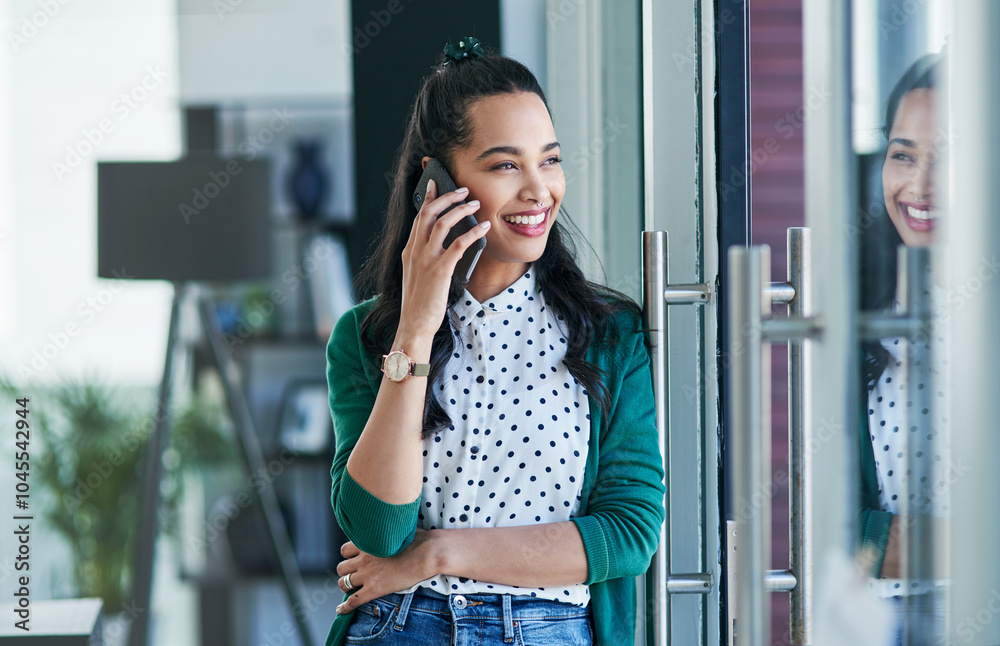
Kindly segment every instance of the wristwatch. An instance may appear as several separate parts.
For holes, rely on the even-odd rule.
[[[410,358],[403,350],[397,350],[383,356],[381,370],[392,382],[402,382],[411,375],[416,376],[428,376],[430,371],[430,363],[415,363]]]

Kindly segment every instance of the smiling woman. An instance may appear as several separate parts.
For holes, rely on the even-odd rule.
[[[882,174],[885,205],[890,218],[904,243],[911,246],[927,246],[931,243],[937,215],[933,181],[937,156],[938,130],[935,126],[935,110],[936,93],[931,86],[930,70],[899,87],[906,92],[896,98],[894,109],[887,119],[888,147]]]
[[[904,630],[913,630],[934,644],[944,631],[943,597],[944,575],[930,563],[921,563],[921,570],[908,569],[905,545],[919,535],[925,544],[946,527],[949,508],[944,482],[933,476],[935,463],[941,460],[938,436],[947,424],[947,413],[939,409],[942,400],[931,401],[926,395],[931,381],[931,347],[928,339],[893,337],[864,343],[865,416],[859,426],[860,483],[858,536],[865,560],[871,563],[871,588],[881,597],[892,601],[897,623],[893,640],[902,639]],[[940,55],[928,55],[916,61],[898,81],[887,102],[884,131],[888,143],[882,171],[884,202],[889,222],[866,232],[869,253],[894,258],[899,244],[923,248],[933,244],[938,215],[934,179],[936,159],[942,152],[936,106],[939,69],[943,68]],[[869,310],[898,311],[900,296],[895,274],[879,277],[874,271],[862,272],[862,306]],[[940,324],[930,338],[942,341]]]
[[[478,221],[490,223],[486,246],[467,289],[481,302],[494,296],[524,274],[528,264],[537,260],[545,249],[550,229],[554,225],[565,191],[565,179],[558,154],[559,147],[546,106],[538,94],[530,92],[502,94],[479,99],[470,110],[473,135],[472,142],[452,155],[455,182],[460,186],[468,187],[470,197],[480,200],[480,208],[475,214]]]
[[[483,51],[473,38],[451,47],[419,91],[401,149],[381,242],[365,271],[380,296],[354,307],[337,324],[327,347],[330,404],[338,444],[332,468],[332,501],[338,521],[351,541],[343,547],[340,587],[348,593],[326,643],[463,644],[519,639],[527,643],[630,644],[635,631],[635,576],[647,570],[663,518],[663,469],[657,441],[650,369],[636,303],[584,278],[558,219],[566,186],[557,140],[545,96],[532,73],[516,61]],[[441,195],[432,183],[418,212],[411,197],[429,160],[440,160],[459,188]],[[485,236],[487,243],[467,283],[452,276],[465,250]],[[450,229],[471,214],[479,224],[443,247]]]

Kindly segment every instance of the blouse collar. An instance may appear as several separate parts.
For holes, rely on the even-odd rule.
[[[531,267],[520,278],[499,294],[483,303],[479,303],[466,289],[450,311],[452,320],[456,327],[467,325],[477,318],[491,318],[518,309],[535,291],[535,273]]]

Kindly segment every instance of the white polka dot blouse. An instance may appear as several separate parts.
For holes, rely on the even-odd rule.
[[[878,479],[880,505],[882,510],[897,515],[918,514],[941,518],[949,516],[948,457],[946,435],[943,431],[947,426],[947,404],[939,370],[934,364],[930,341],[923,339],[909,342],[904,338],[889,338],[881,342],[890,355],[890,360],[868,398],[868,423]],[[882,597],[901,596],[926,592],[945,582],[929,580],[902,580],[885,578],[870,583]],[[946,352],[937,356],[939,367],[947,366]],[[943,338],[933,337],[940,346],[935,351],[943,350]]]
[[[418,524],[424,529],[516,526],[566,521],[578,513],[590,434],[588,394],[563,365],[567,344],[562,324],[537,290],[531,269],[505,291],[484,303],[477,302],[467,291],[448,312],[454,333],[454,354],[432,389],[452,421],[451,427],[424,441],[424,478]],[[534,596],[584,606],[589,602],[589,589],[583,584],[542,588],[529,588],[486,583],[472,579],[440,575],[418,584],[444,594],[492,593]]]

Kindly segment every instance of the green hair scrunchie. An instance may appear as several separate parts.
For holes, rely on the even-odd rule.
[[[467,59],[471,60],[483,57],[485,53],[480,44],[479,40],[473,37],[465,37],[460,39],[457,45],[449,43],[444,48],[445,60],[442,66],[447,66],[449,63],[462,61]]]

